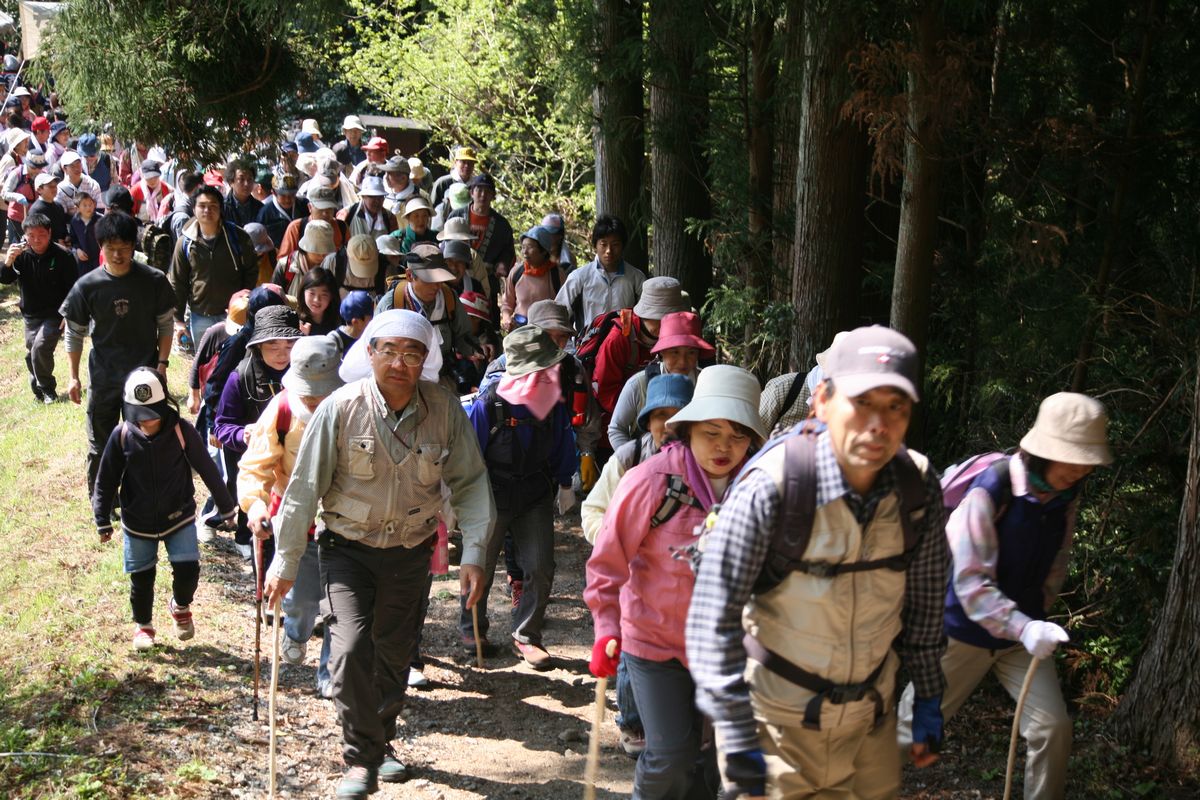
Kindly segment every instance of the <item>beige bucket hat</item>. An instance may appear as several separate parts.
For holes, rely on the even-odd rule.
[[[762,427],[762,422],[758,412],[761,389],[757,378],[747,370],[731,365],[713,365],[702,370],[699,374],[692,400],[666,422],[669,429],[682,422],[698,422],[720,419],[724,419],[739,423],[755,432],[761,442],[768,438]]]
[[[1107,437],[1107,413],[1102,403],[1086,395],[1061,391],[1042,400],[1033,428],[1020,440],[1020,448],[1031,455],[1052,461],[1077,465],[1109,465],[1113,460]]]

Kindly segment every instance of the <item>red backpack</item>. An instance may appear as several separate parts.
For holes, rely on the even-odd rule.
[[[622,333],[630,342],[629,355],[625,366],[628,373],[636,370],[639,360],[640,350],[633,321],[632,308],[628,308],[601,314],[591,321],[578,338],[575,355],[584,364],[588,375],[593,374],[597,355],[602,344],[608,337],[613,328],[619,326]]]

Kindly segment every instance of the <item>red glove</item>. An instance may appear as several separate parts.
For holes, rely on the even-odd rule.
[[[608,678],[616,675],[620,650],[620,639],[613,636],[604,636],[597,640],[594,645],[589,667],[591,673],[598,678]]]

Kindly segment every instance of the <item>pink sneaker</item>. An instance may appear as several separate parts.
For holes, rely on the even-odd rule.
[[[138,626],[135,630],[132,641],[132,645],[135,650],[140,651],[150,650],[155,645],[155,629],[151,627]]]

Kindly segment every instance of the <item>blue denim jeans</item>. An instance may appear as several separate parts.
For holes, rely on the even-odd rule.
[[[616,676],[616,691],[618,712],[615,722],[620,729],[640,733],[642,732],[642,721],[637,706],[636,699],[630,681],[625,655],[621,653]]]
[[[310,541],[301,559],[296,581],[282,601],[282,609],[285,615],[284,630],[287,636],[294,641],[305,642],[311,637],[324,595],[319,569],[319,548],[315,541]],[[329,627],[325,625],[320,658],[317,671],[317,683],[327,682],[330,677],[328,666],[330,647]]]
[[[695,685],[687,669],[677,660],[658,662],[640,658],[626,653],[621,658],[626,664],[645,732],[646,748],[638,760],[634,777],[632,800],[699,800],[712,798],[716,791],[714,750],[700,752],[703,718],[694,705]]]
[[[208,328],[217,323],[223,323],[225,318],[224,315],[207,315],[198,313],[194,309],[190,309],[189,330],[189,334],[192,338],[193,348],[198,350],[201,339]]]
[[[129,573],[144,571],[156,565],[158,556],[158,548],[160,541],[164,545],[170,562],[198,561],[200,557],[195,525],[191,524],[180,529],[160,540],[139,537],[124,534],[124,572]]]

